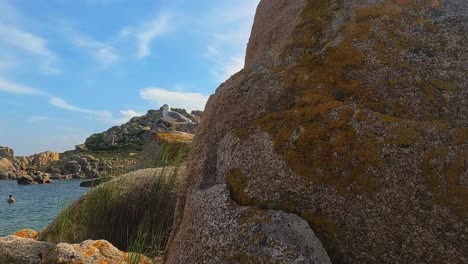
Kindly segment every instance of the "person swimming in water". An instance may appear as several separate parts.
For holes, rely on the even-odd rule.
[[[12,195],[9,195],[9,197],[7,201],[9,203],[14,203],[15,201],[15,200]]]

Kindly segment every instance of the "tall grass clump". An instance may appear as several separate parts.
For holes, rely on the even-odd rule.
[[[168,150],[161,152],[158,160],[154,160],[153,166],[158,167],[139,170],[116,178],[116,179],[97,186],[69,207],[62,211],[58,218],[41,235],[42,240],[57,242],[78,243],[88,239],[105,239],[121,250],[138,254],[130,254],[130,259],[136,264],[140,254],[154,258],[160,255],[167,241],[168,235],[173,222],[176,203],[178,182],[177,176],[182,168],[182,163],[186,156],[186,150],[180,149],[171,160]]]

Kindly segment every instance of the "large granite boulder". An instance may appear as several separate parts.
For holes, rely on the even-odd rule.
[[[22,175],[22,171],[19,171],[15,170],[17,171],[5,171],[1,172],[0,170],[0,180],[16,180],[16,179],[21,177]]]
[[[0,172],[6,172],[15,170],[15,168],[13,164],[9,159],[5,158],[0,158]]]
[[[52,161],[56,161],[60,159],[60,157],[59,153],[54,152],[50,151],[45,151],[47,152],[42,152],[38,154],[33,155],[29,157],[30,162],[29,165],[32,166],[36,166],[40,167],[45,166],[52,162]]]
[[[27,175],[21,175],[23,176],[17,178],[17,183],[21,185],[40,184],[45,184],[52,183],[52,181],[48,173],[46,173],[38,171],[29,171]]]
[[[460,0],[449,1],[325,0],[261,0],[248,47],[245,69],[220,86],[207,104],[201,125],[193,142],[186,170],[186,191],[180,200],[177,220],[165,256],[167,263],[182,263],[194,260],[209,263],[314,263],[321,251],[312,233],[319,237],[333,263],[467,263],[468,229],[468,86],[468,2]],[[290,223],[291,233],[283,230]],[[270,234],[272,229],[278,232],[274,237]],[[307,237],[300,240],[299,233]]]
[[[28,238],[23,238],[13,235],[0,238],[0,263],[5,264],[60,264],[75,263],[98,264],[106,263],[119,264],[135,263],[142,264],[149,264],[153,262],[143,255],[132,257],[127,253],[121,251],[105,240],[87,240],[79,244],[68,244],[64,243],[56,244],[48,242],[43,242]]]

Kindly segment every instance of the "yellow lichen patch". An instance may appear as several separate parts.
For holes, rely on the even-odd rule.
[[[307,178],[317,184],[325,183],[333,186],[340,193],[345,193],[348,186],[353,185],[353,190],[357,192],[369,191],[373,189],[372,179],[365,173],[369,168],[382,166],[378,153],[379,146],[376,140],[365,136],[359,136],[349,124],[355,111],[347,107],[334,109],[341,104],[329,103],[331,104],[321,104],[314,108],[307,108],[290,111],[285,111],[278,115],[274,114],[267,115],[257,121],[257,125],[267,130],[275,139],[275,146],[295,172]],[[303,131],[291,142],[291,133],[295,130]],[[332,110],[337,112],[337,118],[329,117]],[[281,116],[280,120],[276,119]]]
[[[468,186],[462,182],[463,173],[466,171],[468,153],[465,149],[458,150],[452,162],[446,163],[445,161],[449,154],[450,150],[447,146],[443,146],[429,150],[424,155],[422,163],[422,172],[429,190],[433,193],[433,197],[432,204],[442,204],[450,206],[459,217],[463,219],[468,217]]]
[[[251,256],[245,253],[239,253],[235,255],[228,258],[228,263],[230,264],[249,263],[257,263],[257,258],[253,256]]]
[[[451,204],[455,207],[455,212],[459,215],[461,219],[466,219],[468,216],[468,185],[461,182],[461,177],[463,177],[463,173],[467,170],[466,166],[468,159],[468,151],[460,151],[460,152],[456,159],[448,166],[447,171],[447,195],[442,195],[443,199],[442,202],[447,204]]]
[[[385,143],[389,144],[393,144],[401,146],[411,145],[415,143],[416,141],[420,139],[421,133],[420,131],[413,126],[399,123],[394,123],[397,125],[396,126],[390,129],[389,134],[392,138],[385,142]]]
[[[422,165],[422,173],[426,180],[426,184],[428,185],[431,190],[436,191],[439,187],[439,181],[436,169],[434,163],[438,160],[448,155],[449,150],[447,146],[437,147],[426,152],[423,158]]]
[[[181,132],[161,132],[163,133],[158,133],[156,136],[156,140],[162,144],[169,144],[176,143],[189,144],[191,143],[195,135]]]
[[[248,196],[245,190],[248,186],[247,179],[240,169],[234,168],[235,169],[231,169],[228,175],[226,175],[226,180],[229,185],[232,199],[240,205],[250,205],[252,201]]]
[[[457,145],[466,144],[468,143],[468,128],[460,128],[456,129],[456,138],[455,142]]]
[[[327,250],[329,256],[333,263],[337,263],[341,256],[338,240],[340,233],[338,226],[331,220],[325,216],[319,215],[310,210],[306,210],[302,216],[309,224],[312,228],[317,236],[321,241],[323,245]]]

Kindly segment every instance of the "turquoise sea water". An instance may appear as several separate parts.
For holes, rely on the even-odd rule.
[[[79,187],[81,180],[54,180],[52,184],[18,185],[16,181],[8,180],[0,180],[0,236],[4,236],[25,228],[33,229],[39,231],[47,226],[58,214],[63,208],[71,203],[78,198],[88,190],[88,188]],[[8,205],[7,200],[10,193],[15,197],[16,202]]]

